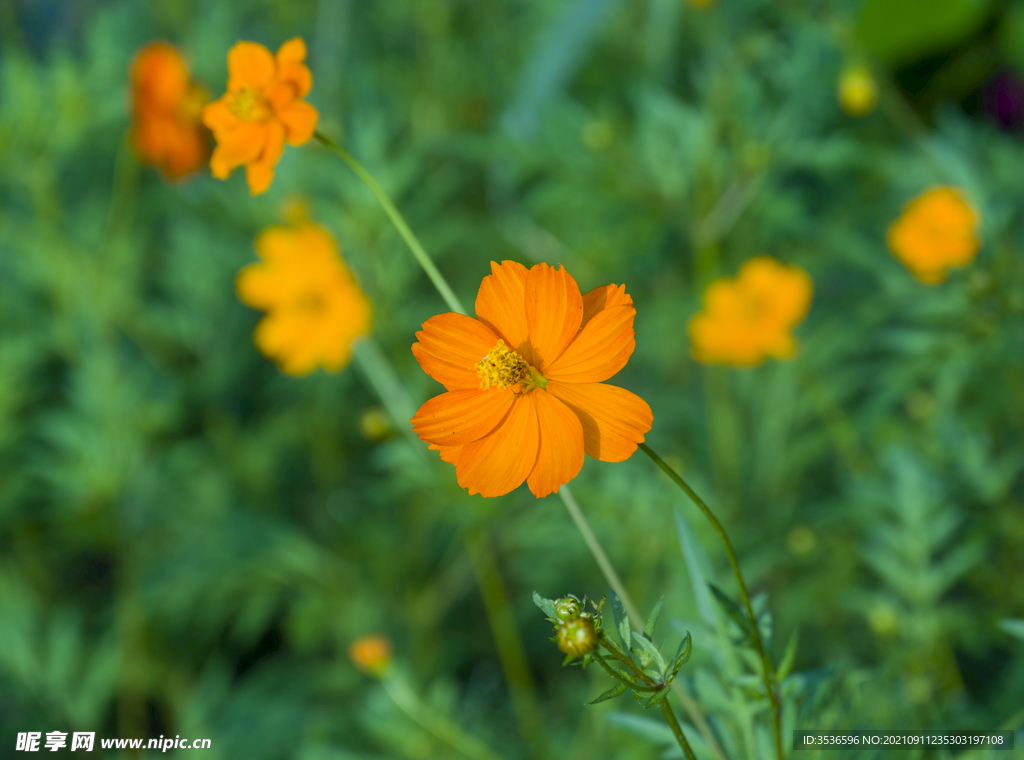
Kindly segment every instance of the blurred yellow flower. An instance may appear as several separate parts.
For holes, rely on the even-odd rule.
[[[284,43],[274,56],[264,45],[244,41],[236,43],[227,54],[229,75],[226,94],[203,110],[203,121],[213,132],[217,145],[210,160],[211,172],[219,179],[226,179],[235,168],[245,165],[247,182],[253,195],[265,192],[271,183],[275,166],[283,153],[285,141],[298,147],[313,137],[318,117],[316,109],[302,99],[312,88],[312,74],[303,62],[307,51],[303,39],[295,38]]]
[[[158,41],[146,45],[135,55],[131,70],[132,98],[132,122],[129,141],[141,163],[155,165],[168,179],[178,179],[199,169],[209,156],[209,133],[202,124],[201,111],[210,98],[205,90],[192,81],[185,63],[179,52],[170,44]]]
[[[807,314],[814,286],[808,274],[798,267],[784,265],[765,255],[748,260],[742,267],[737,278],[720,278],[709,285],[704,294],[704,308],[689,321],[689,330],[695,358],[703,363],[726,364],[736,366],[755,366],[770,357],[782,359],[791,357],[796,352],[796,343],[790,332]]]
[[[353,340],[370,332],[371,325],[371,305],[341,257],[336,243],[326,229],[311,223],[303,223],[289,227],[272,227],[260,234],[254,246],[263,262],[247,266],[239,273],[236,284],[239,298],[248,305],[268,312],[257,326],[254,337],[256,345],[264,355],[277,361],[283,372],[295,375],[306,374],[321,366],[328,370],[339,370],[349,362]]]
[[[838,100],[844,112],[855,117],[866,115],[873,111],[877,104],[878,98],[878,90],[875,80],[868,69],[860,65],[851,65],[844,69],[840,76],[837,87]]]
[[[889,228],[887,242],[894,255],[907,266],[915,277],[924,284],[936,284],[945,280],[951,267],[965,265],[975,257],[981,245],[977,232],[979,216],[976,210],[964,200],[961,190],[948,186],[937,186],[927,190],[907,204],[901,215]]]
[[[355,640],[350,646],[348,652],[350,659],[358,668],[372,675],[378,676],[382,675],[390,668],[392,661],[391,657],[392,649],[390,640],[385,636],[378,634],[370,634]]]

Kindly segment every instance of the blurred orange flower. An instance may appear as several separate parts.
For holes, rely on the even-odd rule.
[[[155,165],[169,179],[178,179],[199,169],[209,156],[209,134],[202,124],[201,111],[210,98],[203,88],[192,82],[184,60],[174,47],[164,42],[153,42],[142,48],[136,55],[131,68],[132,98],[132,122],[129,139],[141,163]]]
[[[771,257],[759,256],[745,262],[736,278],[720,278],[709,285],[703,296],[704,309],[689,321],[689,331],[695,356],[700,362],[753,367],[770,357],[782,359],[791,357],[796,352],[796,343],[790,332],[805,316],[809,308],[813,287],[811,279],[806,272],[797,267],[783,265]]]
[[[274,56],[263,45],[245,41],[236,43],[229,52],[227,94],[204,109],[203,121],[213,132],[217,144],[210,161],[211,171],[218,179],[226,179],[235,168],[245,165],[247,182],[253,195],[265,192],[271,183],[275,166],[283,152],[285,142],[297,146],[309,141],[314,133],[318,117],[317,109],[301,99],[310,91],[312,84],[311,72],[304,64],[306,46],[302,39],[295,38],[283,44]]]
[[[248,305],[268,312],[256,327],[254,337],[256,345],[264,355],[275,360],[284,372],[294,375],[308,374],[319,366],[336,371],[345,366],[350,359],[352,342],[371,331],[371,306],[341,257],[336,243],[328,232],[320,226],[306,222],[289,227],[272,227],[259,234],[255,245],[262,262],[247,266],[239,273],[236,284],[239,298]]]
[[[980,247],[977,231],[979,220],[978,213],[964,199],[961,191],[949,186],[938,186],[927,190],[907,204],[901,215],[890,227],[887,238],[889,247],[896,257],[905,264],[919,281],[928,284],[936,284],[945,280],[951,267],[965,265],[975,257]]]
[[[389,639],[379,634],[370,634],[353,641],[348,650],[351,661],[362,670],[373,675],[381,675],[388,670],[391,664],[392,645]]]
[[[448,390],[422,405],[412,420],[416,434],[456,468],[457,483],[471,493],[498,497],[526,482],[537,498],[556,492],[579,472],[585,453],[604,462],[618,462],[630,457],[653,424],[651,408],[634,393],[603,383],[624,367],[634,349],[634,305],[622,286],[604,285],[582,296],[575,280],[565,271],[540,263],[528,270],[516,262],[491,263],[492,274],[483,279],[475,304],[476,318],[450,312],[428,319],[411,350],[423,369]]]

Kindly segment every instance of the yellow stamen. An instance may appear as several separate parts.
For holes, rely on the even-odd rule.
[[[247,122],[264,121],[270,118],[272,111],[269,103],[258,88],[248,87],[236,92],[230,101],[228,106],[231,112],[241,120]]]
[[[529,366],[520,354],[508,348],[503,340],[499,340],[495,347],[477,363],[477,373],[480,380],[480,389],[486,390],[491,387],[496,387],[500,390],[522,383],[530,377]]]

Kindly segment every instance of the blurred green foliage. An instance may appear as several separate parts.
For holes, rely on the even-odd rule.
[[[128,65],[136,48],[157,37],[179,45],[213,94],[224,86],[226,49],[239,38],[276,46],[296,34],[307,40],[322,131],[342,141],[389,190],[463,300],[470,302],[491,260],[563,262],[584,289],[624,281],[637,306],[637,352],[615,382],[644,396],[656,413],[650,444],[678,466],[726,523],[754,591],[776,664],[787,661],[785,728],[1016,728],[1022,724],[1024,583],[1024,152],[1021,137],[957,106],[996,66],[1018,64],[1022,3],[722,0],[704,9],[676,0],[587,0],[195,1],[5,2],[0,7],[0,734],[6,757],[18,731],[97,731],[101,736],[210,736],[209,758],[332,760],[457,757],[456,750],[406,715],[344,655],[350,641],[373,630],[393,637],[397,666],[429,707],[507,758],[657,757],[673,737],[631,703],[581,707],[608,687],[600,671],[565,669],[529,594],[602,596],[608,588],[556,496],[538,502],[524,489],[497,500],[470,499],[399,418],[383,441],[364,437],[363,414],[382,405],[398,413],[439,391],[408,351],[421,322],[445,309],[370,196],[334,157],[314,145],[287,150],[270,193],[251,199],[240,175],[168,185],[136,164],[125,143]],[[588,461],[573,488],[631,593],[645,610],[664,594],[663,627],[693,633],[693,659],[680,674],[730,760],[773,756],[756,667],[706,590],[708,581],[734,592],[716,537],[646,459],[612,465]],[[337,375],[286,378],[252,346],[257,314],[235,300],[233,275],[253,258],[252,241],[297,196],[334,232],[375,307],[375,335],[362,360]],[[684,333],[706,284],[760,252],[808,269],[817,288],[796,359],[743,372],[694,364]],[[981,213],[984,246],[976,261],[934,289],[917,283],[885,249],[884,232],[907,200],[936,182],[964,187]],[[847,118],[835,102],[836,76],[876,50],[883,108],[863,120]],[[932,86],[902,93],[882,64],[936,54]],[[979,46],[995,57],[964,81],[955,63]]]

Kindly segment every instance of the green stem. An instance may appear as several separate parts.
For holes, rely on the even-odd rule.
[[[778,696],[772,684],[772,667],[761,637],[758,624],[734,549],[721,523],[707,505],[680,476],[653,451],[646,444],[640,443],[639,447],[678,485],[697,506],[713,526],[724,546],[736,579],[745,609],[751,623],[754,644],[760,655],[766,692],[772,704],[772,714],[776,748],[778,759],[782,760],[783,756],[781,728],[781,707]]]
[[[407,684],[396,675],[390,674],[382,678],[381,682],[387,694],[404,713],[424,729],[472,760],[504,760],[481,741],[467,734],[440,714],[436,713],[423,703]]]
[[[569,487],[566,483],[561,486],[558,492],[566,508],[603,574],[611,587],[620,599],[634,628],[643,629],[644,621],[626,589],[622,581],[582,512]]]
[[[633,662],[632,658],[604,636],[602,636],[601,644],[614,656],[621,661],[639,678],[645,682],[648,686],[656,686],[657,682],[649,676]]]
[[[662,700],[661,707],[666,720],[682,750],[687,760],[696,760],[696,757],[692,750],[672,709],[667,700]]]
[[[329,138],[318,132],[314,135],[323,145],[337,154],[370,189],[422,268],[451,310],[465,315],[465,309],[436,267],[423,247],[389,197],[364,167],[342,147]]]

